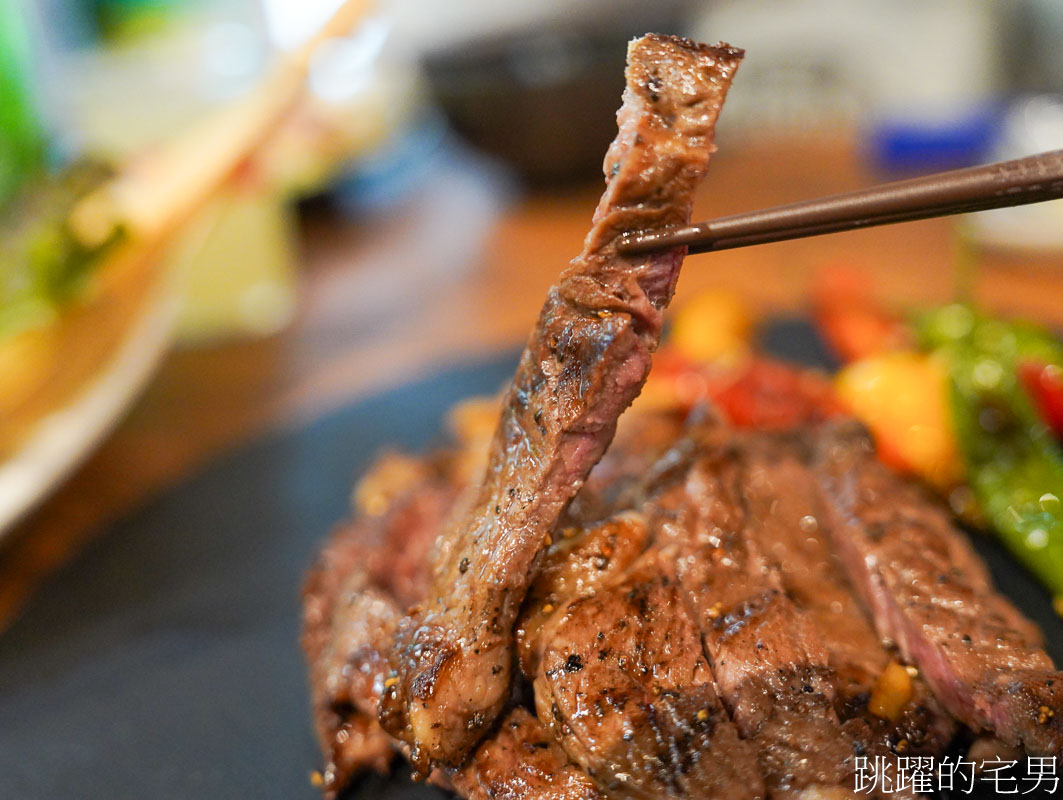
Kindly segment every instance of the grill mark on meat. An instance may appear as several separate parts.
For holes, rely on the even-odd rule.
[[[742,475],[733,453],[720,445],[719,431],[702,432],[707,450],[691,469],[684,486],[658,499],[658,542],[673,541],[676,549],[676,573],[700,631],[721,699],[744,737],[756,744],[762,776],[773,797],[811,789],[851,790],[855,751],[863,745],[850,739],[850,733],[862,734],[858,726],[842,727],[835,713],[836,681],[825,649],[806,618],[799,612],[785,592],[778,576],[758,551],[748,529],[758,523],[749,516],[743,500]]]
[[[325,798],[336,798],[355,774],[370,767],[385,772],[395,749],[410,757],[407,749],[394,741],[378,724],[375,711],[383,691],[387,645],[402,614],[393,599],[383,592],[358,583],[365,573],[356,570],[340,590],[341,601],[336,605],[332,649],[344,657],[333,662],[336,670],[323,676],[330,711],[337,720],[324,747],[329,759],[323,774]],[[538,720],[524,709],[516,708],[473,754],[467,765],[457,770],[434,771],[428,779],[443,788],[456,790],[471,800],[597,800],[601,797],[592,780],[571,762]]]
[[[618,417],[640,391],[661,333],[663,309],[671,298],[684,252],[680,250],[644,257],[620,257],[615,250],[616,237],[631,231],[657,229],[689,220],[695,189],[706,171],[716,117],[742,52],[723,45],[711,47],[674,37],[650,35],[630,43],[625,101],[618,115],[619,133],[606,155],[607,186],[582,251],[548,296],[505,401],[479,500],[449,527],[447,553],[425,604],[411,610],[398,635],[392,659],[396,682],[385,699],[380,720],[392,734],[412,744],[415,762],[424,770],[432,762],[456,764],[469,752],[502,708],[509,694],[514,622],[540,553],[564,510],[612,438]]]
[[[530,586],[516,626],[517,656],[525,677],[532,681],[537,675],[542,627],[570,600],[593,594],[597,589],[619,580],[651,542],[645,516],[638,510],[649,496],[653,495],[685,469],[685,437],[679,436],[686,426],[686,414],[678,412],[633,412],[622,416],[616,439],[566,512],[554,542],[544,554],[534,580]]]
[[[515,708],[508,714],[492,737],[486,739],[472,755],[467,765],[451,773],[450,780],[453,788],[468,800],[599,800],[601,796],[591,779],[577,767],[571,764],[563,751],[540,722],[524,708]]]
[[[946,710],[977,732],[991,732],[1008,745],[1020,744],[1032,755],[1063,755],[1063,678],[1039,645],[1040,637],[1009,602],[991,587],[984,565],[941,510],[923,498],[916,489],[890,473],[874,457],[869,439],[861,428],[850,426],[836,429],[819,443],[816,457],[817,473],[834,519],[832,541],[869,610],[880,633],[894,640],[905,657],[917,666]]]
[[[868,710],[868,701],[875,684],[894,656],[882,643],[851,588],[827,540],[828,515],[815,477],[806,464],[810,446],[807,435],[773,435],[757,434],[741,436],[739,450],[744,466],[744,492],[750,514],[761,522],[749,528],[760,551],[778,572],[787,593],[813,626],[828,653],[829,663],[837,677],[838,697],[835,705],[841,719],[863,719],[876,739],[894,749],[900,743],[905,755],[941,755],[956,733],[956,722],[945,713],[920,676],[911,676],[912,696],[895,722],[877,717]]]
[[[716,694],[712,674],[702,654],[697,628],[684,610],[675,582],[662,571],[655,552],[646,553],[622,582],[573,600],[555,615],[543,633],[543,653],[534,689],[539,718],[545,721],[570,757],[587,771],[607,796],[621,798],[757,798],[765,796],[753,744],[742,741]]]
[[[578,525],[572,512],[609,507],[636,508],[685,465],[686,446],[676,447],[677,436],[684,426],[683,415],[652,413],[630,414],[606,458],[596,469],[580,496],[599,491],[611,501],[574,504],[567,515],[574,526],[563,529],[545,556],[525,602],[516,634],[523,673],[535,680],[537,707],[572,758],[588,770],[608,795],[619,797],[763,797],[763,787],[752,746],[742,742],[715,693],[696,629],[676,601],[674,579],[662,572],[662,564],[653,553],[639,558],[649,543],[645,516],[636,510],[620,511],[602,522]],[[591,703],[595,718],[568,720],[565,713],[582,691],[574,685],[598,687]],[[670,673],[677,686],[665,689],[657,678]],[[641,703],[625,697],[625,688],[637,687],[630,694],[651,698]],[[638,662],[659,658],[650,675]],[[539,669],[544,650],[555,666]],[[571,647],[562,644],[567,636],[579,643]],[[634,605],[639,615],[624,615]],[[602,625],[616,626],[609,634]],[[636,575],[629,572],[637,560]]]

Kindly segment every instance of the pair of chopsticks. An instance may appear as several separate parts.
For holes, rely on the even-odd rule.
[[[626,234],[617,244],[618,252],[630,255],[687,246],[690,253],[703,253],[896,223],[1041,202],[1063,197],[1063,149],[1028,157],[885,184],[867,189],[760,210],[650,233]]]

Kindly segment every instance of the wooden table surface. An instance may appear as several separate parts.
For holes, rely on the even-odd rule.
[[[460,159],[431,171],[415,198],[388,214],[357,221],[322,213],[309,216],[303,229],[300,313],[294,323],[281,334],[262,340],[172,352],[123,422],[82,467],[19,527],[0,550],[0,629],[11,621],[27,598],[59,567],[113,522],[222,452],[277,426],[296,425],[365,393],[398,383],[435,368],[518,344],[526,336],[548,286],[580,246],[601,185],[513,196]],[[758,312],[800,311],[815,269],[840,259],[867,266],[887,301],[912,304],[945,300],[954,291],[958,240],[952,220],[930,221],[724,252],[690,259],[680,282],[676,303],[707,286],[725,286],[741,293]],[[849,139],[795,138],[754,142],[723,139],[696,213],[703,218],[856,188],[879,179],[866,171]],[[975,297],[991,309],[1028,315],[1063,327],[1063,266],[998,254],[979,254]]]

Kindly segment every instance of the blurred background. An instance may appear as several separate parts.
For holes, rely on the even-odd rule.
[[[320,33],[342,4],[334,0],[2,0],[0,14],[0,525],[0,626],[42,577],[100,528],[213,456],[271,427],[298,424],[352,398],[432,368],[517,345],[527,333],[546,288],[579,247],[601,186],[600,161],[615,129],[627,39],[650,30],[732,42],[748,51],[720,124],[718,154],[699,206],[699,217],[714,216],[852,189],[878,181],[1060,148],[1063,141],[1063,6],[1053,0],[857,0],[715,0],[528,2],[389,0],[345,5],[347,16]],[[1063,207],[1056,203],[707,255],[688,264],[678,298],[710,286],[733,292],[759,314],[801,313],[815,272],[840,260],[867,270],[888,301],[911,305],[966,294],[995,309],[1063,326]]]

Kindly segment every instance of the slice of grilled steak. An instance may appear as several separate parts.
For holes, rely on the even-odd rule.
[[[667,576],[655,550],[643,555],[622,582],[574,600],[557,612],[543,632],[542,658],[534,689],[539,718],[549,725],[569,756],[584,768],[608,796],[620,798],[757,798],[765,796],[753,744],[742,740],[716,694],[712,673],[703,655],[697,627],[686,613],[675,581]]]
[[[374,521],[361,520],[359,524],[339,530],[320,558],[306,585],[304,610],[303,645],[310,664],[310,684],[315,728],[325,759],[322,788],[326,798],[335,798],[357,773],[366,769],[386,769],[393,753],[393,742],[378,724],[376,711],[386,663],[378,648],[386,645],[401,617],[400,609],[386,593],[372,587],[367,571],[361,565],[367,549],[365,539],[376,539],[377,530],[367,530]],[[364,751],[358,738],[373,746]]]
[[[593,594],[597,589],[618,581],[651,543],[646,518],[639,509],[647,499],[687,466],[681,454],[689,449],[680,444],[688,415],[677,410],[640,412],[633,409],[621,418],[615,439],[606,455],[593,469],[586,483],[565,513],[551,545],[544,553],[516,624],[517,657],[525,677],[533,681],[538,671],[541,627],[568,601]]]
[[[618,797],[759,796],[764,790],[752,746],[739,741],[737,732],[717,699],[698,634],[677,598],[670,561],[644,552],[650,543],[645,516],[637,509],[668,480],[669,473],[686,468],[686,459],[676,455],[690,450],[675,441],[683,427],[682,416],[653,414],[628,417],[607,457],[595,469],[579,498],[595,492],[610,501],[573,504],[568,522],[546,553],[530,588],[517,627],[518,654],[524,674],[536,680],[536,701],[541,713],[572,758],[589,771],[608,795]],[[572,519],[572,511],[590,508],[623,508],[599,523],[581,523]],[[590,685],[598,688],[592,704],[585,696]],[[557,662],[549,669],[542,660]]]
[[[387,656],[405,605],[423,593],[430,566],[429,552],[443,520],[461,489],[450,476],[427,460],[407,462],[408,471],[399,487],[391,477],[380,480],[391,462],[385,457],[361,484],[390,482],[391,487],[381,485],[379,491],[387,498],[374,498],[375,513],[364,513],[355,521],[338,527],[317,557],[304,585],[302,642],[310,667],[310,684],[316,732],[325,757],[322,786],[326,797],[336,797],[356,773],[368,769],[385,770],[395,751],[395,743],[378,724],[379,701],[388,669]]]
[[[811,789],[840,790],[853,788],[854,746],[835,713],[836,680],[825,649],[807,618],[794,606],[775,571],[755,546],[758,537],[749,530],[761,523],[747,510],[743,484],[745,477],[721,430],[699,432],[706,450],[690,470],[683,485],[662,495],[656,502],[658,547],[674,541],[676,572],[702,636],[720,696],[743,736],[755,744],[764,781],[774,797]]]
[[[629,511],[620,513],[601,522],[580,527],[574,526],[562,529],[558,539],[546,552],[540,570],[530,588],[516,628],[517,654],[524,675],[531,681],[538,675],[542,646],[542,633],[545,626],[572,600],[592,595],[601,588],[622,578],[629,567],[643,552],[650,542],[646,520],[640,512]]]
[[[977,732],[990,732],[1008,745],[1021,744],[1030,755],[1063,755],[1063,674],[1056,671],[1048,655],[1038,646],[1039,637],[1011,604],[992,588],[984,567],[968,543],[939,507],[927,500],[920,491],[891,473],[874,456],[870,440],[861,428],[851,425],[836,428],[819,443],[816,458],[817,473],[833,519],[831,526],[833,544],[870,611],[879,633],[894,640],[905,657],[918,666],[934,693],[949,712]]]
[[[322,788],[326,798],[335,798],[357,774],[367,770],[386,771],[397,750],[395,741],[378,725],[378,709],[387,665],[383,655],[388,637],[393,635],[401,615],[400,607],[385,593],[364,585],[360,575],[339,587],[345,598],[336,608],[334,636],[312,674],[313,704],[318,738],[325,757]],[[373,749],[361,750],[361,743],[353,739],[355,733]]]
[[[796,434],[742,434],[739,451],[745,477],[743,487],[748,514],[760,522],[749,529],[759,550],[778,572],[786,592],[813,627],[828,654],[829,663],[837,677],[837,710],[841,719],[863,718],[880,741],[904,754],[941,755],[956,733],[956,722],[944,712],[919,674],[910,677],[911,698],[888,718],[876,716],[867,708],[873,689],[897,654],[885,648],[849,583],[842,566],[831,547],[826,529],[829,521],[816,477],[806,464],[815,438],[806,431]]]
[[[707,170],[716,118],[742,53],[725,45],[712,47],[673,37],[646,35],[629,45],[624,102],[618,116],[619,134],[604,159],[607,185],[582,251],[550,291],[507,394],[478,502],[450,525],[440,566],[425,604],[412,609],[397,638],[392,661],[396,680],[385,700],[381,720],[390,733],[412,744],[415,761],[425,769],[432,762],[458,764],[488,729],[509,696],[514,622],[540,554],[563,512],[611,441],[618,417],[640,391],[661,333],[663,309],[672,297],[684,251],[623,258],[615,250],[616,239],[626,232],[657,229],[689,220],[696,188]]]
[[[600,794],[588,776],[570,762],[564,752],[534,715],[522,708],[516,708],[505,717],[495,732],[474,751],[467,764],[450,775],[451,787],[468,800],[599,800]]]

